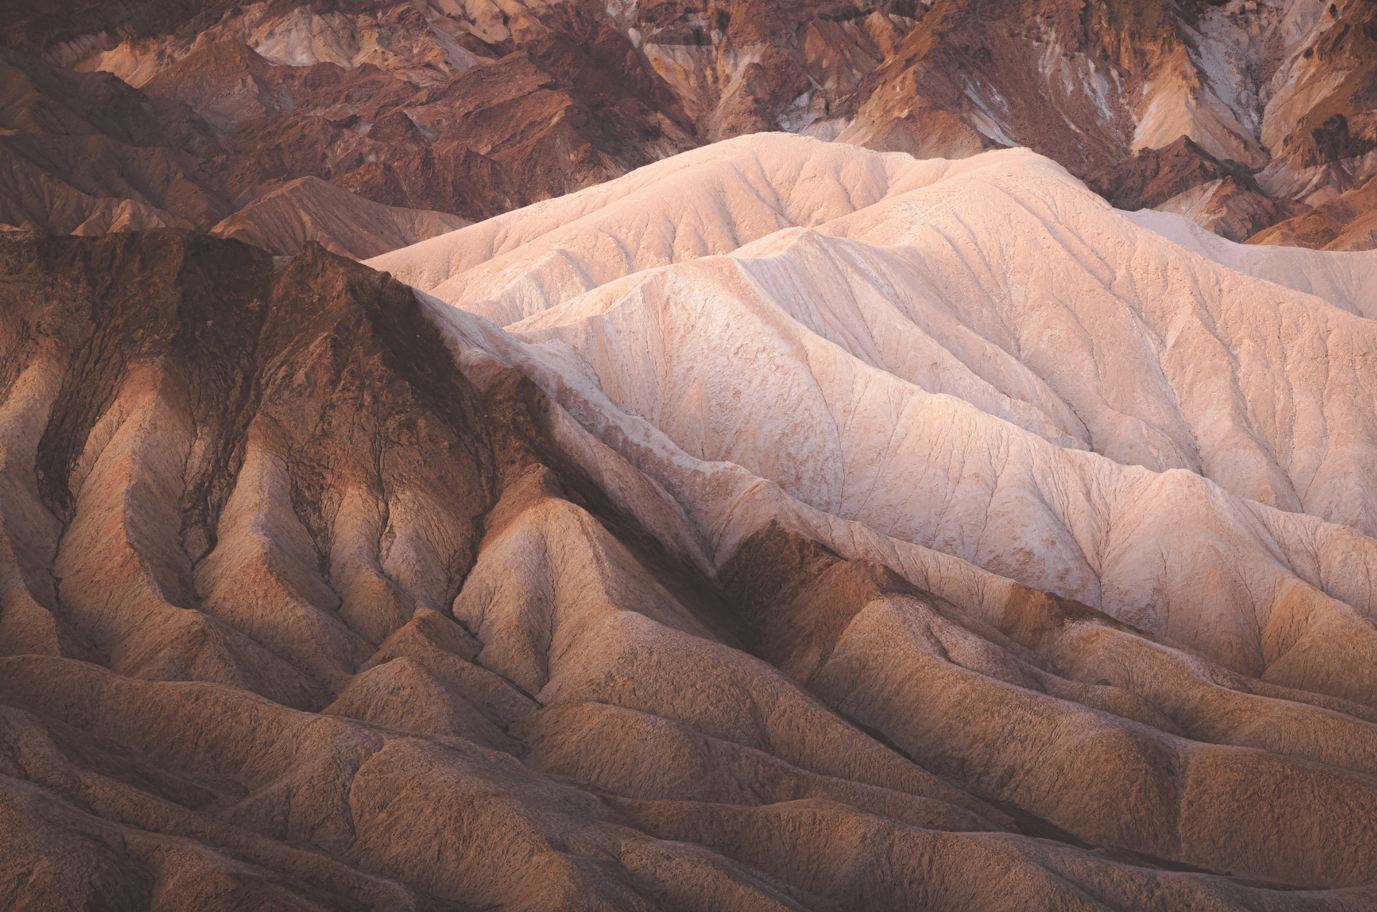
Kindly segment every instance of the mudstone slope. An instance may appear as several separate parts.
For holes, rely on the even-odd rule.
[[[1120,209],[1157,208],[1180,214],[1231,240],[1371,250],[1371,180],[1377,171],[1377,9],[1367,0],[1187,0],[1180,2],[1021,0],[650,0],[605,3],[582,0],[321,0],[80,2],[42,9],[25,0],[0,2],[4,128],[0,156],[12,176],[0,189],[0,223],[54,233],[94,234],[162,225],[215,229],[288,254],[305,238],[358,258],[440,233],[444,216],[473,221],[600,183],[677,152],[748,133],[782,130],[923,157],[960,158],[991,148],[1022,146],[1052,157]],[[279,216],[283,183],[317,218],[295,221]]]
[[[1237,246],[1174,214],[1117,212],[1053,161],[1019,149],[946,162],[768,133],[732,140],[358,264],[307,242],[293,258],[173,228],[88,238],[0,237],[0,484],[0,839],[13,874],[0,882],[5,908],[232,909],[1362,909],[1377,906],[1377,656],[1373,406],[1377,255]]]

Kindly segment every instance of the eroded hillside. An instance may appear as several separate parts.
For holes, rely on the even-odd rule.
[[[1373,61],[1377,59],[1377,10],[1365,0],[1200,0],[1171,4],[1100,0],[1069,3],[1038,0],[847,0],[651,0],[637,3],[525,0],[312,0],[79,3],[45,11],[13,0],[3,6],[4,134],[0,142],[9,182],[0,187],[0,223],[61,235],[177,225],[235,237],[290,255],[311,239],[344,256],[366,257],[522,206],[601,183],[678,152],[748,133],[783,130],[926,158],[960,158],[991,148],[1023,146],[1055,159],[1121,209],[1156,208],[1181,214],[1226,238],[1273,243],[1371,249],[1367,184],[1377,171]]]
[[[735,140],[373,261],[397,278],[307,244],[294,259],[176,229],[82,238],[0,238],[0,454],[0,842],[21,875],[0,882],[6,908],[287,909],[1351,909],[1377,904],[1377,695],[1371,447],[1373,256],[1235,246],[1166,213],[1124,218],[1049,160],[1017,150],[948,163],[772,135]]]

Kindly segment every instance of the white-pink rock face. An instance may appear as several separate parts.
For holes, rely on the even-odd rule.
[[[1074,598],[1252,675],[1263,674],[1276,657],[1265,631],[1298,588],[1372,637],[1377,540],[1377,253],[1342,254],[1236,246],[1169,214],[1117,212],[1051,161],[1024,150],[997,151],[960,161],[920,160],[782,134],[761,134],[686,153],[595,188],[498,217],[368,261],[421,290],[469,370],[491,358],[525,370],[571,416],[569,436],[586,430],[605,444],[589,460],[625,459],[667,492],[715,561],[725,561],[741,538],[778,514],[847,557],[878,557],[925,587],[976,610],[1007,579]]]

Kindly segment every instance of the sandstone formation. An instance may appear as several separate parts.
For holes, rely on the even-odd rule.
[[[303,239],[294,258],[177,228],[81,237],[0,236],[0,677],[0,907],[20,909],[790,909],[1347,910],[1377,906],[1377,635],[1372,332],[1377,255],[1234,245],[1175,214],[1117,212],[1054,162],[1020,149],[946,162],[774,134],[738,138],[358,264]]]

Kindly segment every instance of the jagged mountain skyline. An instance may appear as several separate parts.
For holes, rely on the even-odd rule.
[[[289,255],[311,238],[344,255],[363,258],[453,227],[446,216],[473,221],[602,182],[676,152],[751,132],[784,130],[926,157],[963,157],[987,148],[1023,145],[1058,161],[1117,206],[1175,211],[1230,239],[1356,250],[1373,246],[1366,184],[1377,170],[1373,59],[1377,61],[1377,13],[1362,0],[1242,0],[1148,4],[1101,0],[1068,4],[1030,0],[741,3],[413,2],[163,4],[144,0],[115,8],[95,2],[41,12],[20,3],[5,13],[8,187],[0,188],[0,222],[62,235],[171,224],[240,237]]]

